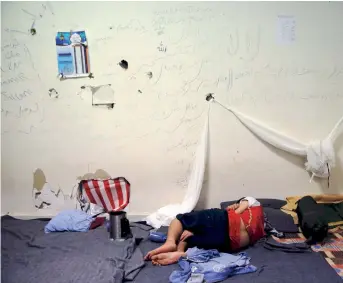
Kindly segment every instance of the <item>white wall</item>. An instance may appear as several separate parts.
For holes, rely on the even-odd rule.
[[[48,212],[37,212],[32,201],[33,171],[40,167],[53,188],[61,187],[65,194],[70,194],[77,177],[104,168],[112,177],[125,176],[132,184],[132,197],[129,213],[136,215],[148,214],[161,206],[182,200],[194,152],[203,126],[207,104],[203,96],[210,92],[215,93],[218,100],[305,143],[325,137],[343,113],[343,4],[338,2],[187,2],[125,2],[37,2],[1,2],[2,86],[2,173],[1,212],[25,215],[36,215]],[[335,146],[339,163],[332,173],[330,189],[326,181],[309,183],[309,176],[303,168],[304,160],[278,151],[261,142],[246,129],[227,111],[217,105],[213,105],[210,116],[210,151],[208,168],[199,206],[216,207],[222,201],[248,194],[260,197],[284,197],[288,195],[322,192],[333,193],[342,192],[343,136],[339,138]],[[91,68],[95,78],[58,81],[57,72],[55,37],[57,31],[66,31],[85,29],[89,40]],[[113,110],[92,108],[90,92],[78,95],[83,84],[99,85],[111,83],[115,93],[116,104]],[[277,41],[277,15],[294,15],[296,23],[296,40],[288,45]],[[4,100],[11,93],[23,93],[26,89],[26,96],[14,101]],[[125,72],[116,64],[124,58],[129,62],[129,69]],[[53,100],[48,94],[48,88],[55,88],[59,93],[59,98]],[[27,35],[35,16],[36,36]],[[14,62],[19,63],[18,70],[9,71],[7,67]],[[21,82],[3,83],[16,76],[21,78]],[[160,52],[157,48],[161,43],[167,47],[167,52]],[[154,75],[150,81],[146,75],[150,70]]]

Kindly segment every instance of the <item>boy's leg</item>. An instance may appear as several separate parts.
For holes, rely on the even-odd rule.
[[[162,253],[171,252],[173,252],[177,250],[177,244],[183,231],[183,228],[181,223],[178,219],[174,219],[171,223],[168,229],[167,239],[165,243],[160,247],[147,253],[146,257],[145,255],[145,260],[150,260],[152,256]]]
[[[181,257],[186,255],[185,250],[186,252],[187,243],[183,241],[180,241],[177,247],[177,251],[173,252],[162,253],[152,256],[152,263],[155,265],[167,265],[176,263]]]

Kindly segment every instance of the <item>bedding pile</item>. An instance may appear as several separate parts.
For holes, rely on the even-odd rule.
[[[307,196],[311,196],[317,203],[323,206],[329,227],[329,228],[333,228],[341,226],[343,227],[343,194],[321,194],[319,195],[311,194]],[[301,196],[292,196],[286,197],[286,202],[281,208],[282,211],[292,216],[295,224],[298,224],[298,217],[296,212],[297,206],[297,202],[306,195]]]

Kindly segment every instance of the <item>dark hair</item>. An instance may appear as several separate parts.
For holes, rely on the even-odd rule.
[[[246,198],[244,197],[240,198],[239,201],[238,199],[236,203],[238,204],[244,199]]]

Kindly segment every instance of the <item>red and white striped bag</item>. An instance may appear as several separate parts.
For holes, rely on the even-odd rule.
[[[79,184],[79,200],[84,203],[92,203],[104,208],[106,212],[123,210],[129,203],[130,199],[130,183],[123,177],[119,177],[114,179],[104,179],[106,180],[98,179],[82,180]]]

